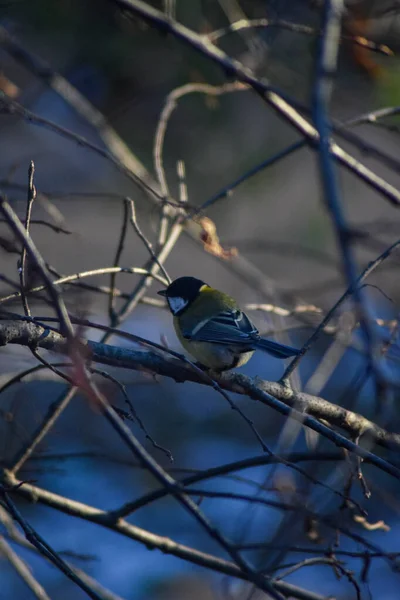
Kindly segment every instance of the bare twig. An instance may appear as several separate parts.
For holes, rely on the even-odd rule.
[[[153,278],[158,281],[163,285],[167,285],[166,279],[155,273],[151,273],[142,268],[130,267],[105,267],[101,268],[65,276],[59,279],[51,281],[53,286],[57,286],[68,283],[72,283],[84,278],[113,273],[139,274],[151,278]],[[10,300],[20,297],[21,293],[19,292],[0,298],[0,304],[4,303]],[[46,285],[42,285],[26,290],[30,293],[36,293],[46,289]]]
[[[4,538],[3,536],[0,536],[0,555],[7,559],[35,597],[39,600],[51,600],[47,593],[37,580],[34,577],[29,567],[18,555],[11,547]]]
[[[292,144],[270,157],[260,163],[223,188],[206,201],[199,206],[192,210],[186,218],[192,218],[204,211],[221,199],[230,196],[234,190],[236,188],[244,182],[263,170],[271,166],[300,149],[305,147],[307,143],[303,140],[301,140]]]
[[[249,87],[238,82],[234,82],[219,86],[215,86],[204,83],[191,83],[178,87],[168,94],[158,123],[153,150],[153,158],[161,190],[164,197],[168,197],[169,193],[162,157],[166,131],[170,117],[177,106],[177,102],[186,95],[197,93],[206,94],[210,96],[219,96],[228,93],[247,90]]]
[[[220,86],[214,86],[207,84],[200,83],[196,84],[188,84],[178,87],[167,95],[158,123],[154,141],[153,152],[153,160],[163,199],[158,238],[158,248],[162,247],[166,243],[167,233],[168,221],[173,211],[166,202],[170,197],[163,161],[163,153],[166,131],[171,116],[177,105],[178,100],[189,94],[196,93],[202,93],[213,96],[218,96],[227,93],[247,89],[247,86],[237,82]]]
[[[171,283],[171,279],[168,274],[165,268],[156,255],[151,244],[144,234],[140,228],[137,220],[136,213],[135,205],[134,201],[127,197],[127,202],[130,208],[131,213],[130,217],[130,221],[135,231],[144,244],[150,255],[153,261],[158,265],[164,276],[168,284]]]
[[[73,232],[59,225],[51,223],[42,219],[30,219],[30,225],[41,225],[47,227],[51,229],[55,232],[57,233],[61,233],[69,235],[71,235]],[[0,219],[0,223],[1,222],[7,223],[8,221],[5,219]]]
[[[29,376],[45,369],[48,366],[41,364],[39,364],[24,370],[11,377],[0,387],[0,395],[7,389],[12,386],[22,381],[22,379],[29,378]],[[70,367],[72,362],[61,362],[52,364],[56,367]]]
[[[14,464],[10,470],[10,472],[15,476],[24,464],[30,457],[37,447],[53,426],[58,418],[68,405],[73,396],[74,388],[70,388],[66,393],[62,393],[59,399],[53,402],[50,406],[47,414],[43,422],[34,433],[29,443],[27,444],[16,458]]]
[[[295,23],[280,19],[273,19],[260,18],[258,19],[241,19],[232,23],[226,27],[215,30],[204,35],[207,39],[214,43],[227,34],[236,32],[251,28],[276,28],[285,29],[293,32],[317,37],[322,35],[322,32],[316,30],[309,26],[299,23]],[[347,41],[381,54],[388,56],[393,56],[392,50],[386,45],[376,43],[361,36],[342,34],[340,37],[341,41]]]
[[[355,117],[347,121],[346,124],[347,127],[353,127],[358,126],[364,124],[375,124],[384,118],[394,116],[400,114],[400,106],[395,106],[393,107],[387,107],[375,110]]]
[[[279,580],[290,575],[303,567],[312,566],[318,564],[322,564],[332,567],[335,574],[339,573],[345,576],[355,589],[357,600],[361,600],[361,590],[359,585],[354,577],[353,573],[344,567],[342,563],[332,554],[330,557],[306,559],[288,568],[282,573],[279,574],[278,579]]]
[[[128,219],[128,203],[125,198],[123,205],[123,212],[121,228],[118,244],[114,260],[114,267],[119,267],[119,264],[122,254],[127,231]],[[116,280],[116,272],[112,272],[110,279],[109,304],[108,310],[109,312],[109,318],[111,322],[116,317],[115,308],[115,300],[116,292],[115,288]]]
[[[125,386],[117,379],[108,373],[102,370],[97,369],[90,367],[90,372],[97,374],[106,379],[113,382],[120,390],[129,409],[129,416],[138,423],[139,427],[143,432],[145,436],[150,442],[154,448],[163,452],[168,458],[173,463],[173,457],[170,451],[156,443],[155,441],[149,433],[142,420],[139,416],[131,401],[129,397]],[[113,408],[115,409],[115,405]]]
[[[29,235],[30,222],[33,203],[36,197],[36,189],[34,183],[34,173],[35,169],[33,160],[30,163],[28,177],[29,178],[27,203],[25,221],[25,226],[26,234]],[[25,294],[26,282],[26,263],[27,253],[25,244],[23,244],[21,254],[19,270],[20,277],[21,295],[22,302],[25,314],[29,317],[31,314],[27,298]]]

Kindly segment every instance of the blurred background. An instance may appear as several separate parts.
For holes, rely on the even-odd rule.
[[[50,72],[58,72],[104,116],[152,178],[156,178],[153,158],[155,133],[167,95],[177,87],[190,83],[224,84],[226,75],[198,53],[122,11],[114,2],[103,0],[18,0],[0,3],[0,92],[38,116],[53,122],[104,148],[100,133],[51,87]],[[329,217],[325,209],[315,153],[305,146],[269,168],[262,170],[210,207],[205,214],[215,222],[222,247],[236,248],[239,256],[226,259],[208,253],[201,244],[183,232],[165,264],[172,278],[192,274],[236,297],[242,305],[268,303],[288,310],[310,304],[320,309],[304,316],[286,316],[285,311],[251,311],[251,317],[262,332],[299,347],[346,287]],[[30,233],[45,258],[60,275],[113,266],[123,215],[123,197],[129,195],[135,202],[139,224],[152,243],[156,240],[160,209],[110,162],[81,145],[20,115],[0,111],[0,188],[21,217],[25,212],[29,162],[34,160],[37,195],[33,216],[68,230],[68,235],[34,223]],[[250,90],[240,90],[216,96],[194,93],[180,98],[167,126],[163,156],[165,172],[172,198],[179,195],[178,161],[184,161],[189,205],[198,207],[252,168],[301,138]],[[120,597],[129,600],[173,600],[266,597],[245,585],[144,547],[114,533],[39,505],[17,502],[25,517],[54,548]],[[176,476],[261,454],[259,444],[243,420],[211,389],[131,372],[109,370],[126,385],[131,400],[154,440],[173,454],[174,463],[152,445],[134,422],[133,431],[162,465]],[[18,475],[44,488],[103,509],[112,509],[155,488],[154,479],[138,468],[104,419],[80,396],[76,396]],[[372,51],[346,40],[341,43],[331,114],[339,123],[381,108],[400,105],[400,5],[395,0],[360,0],[346,2],[343,32],[389,47],[390,53]],[[219,46],[301,104],[310,105],[317,37],[279,25],[232,32],[216,40]],[[382,403],[369,379],[355,333],[353,349],[340,346],[325,377],[312,377],[334,338],[324,335],[301,366],[296,385],[370,417],[396,432],[399,428],[396,391]],[[164,11],[167,4],[173,18],[204,35],[243,18],[282,20],[319,29],[321,2],[278,0],[180,0],[148,3]],[[236,542],[266,541],[292,546],[330,545],[335,533],[321,531],[313,543],[303,519],[288,520],[279,510],[249,507],[236,501],[203,498],[201,508]],[[359,271],[399,237],[399,211],[343,167],[338,170],[342,200],[350,227],[363,232],[355,245]],[[3,391],[0,409],[0,448],[2,465],[10,465],[66,386],[54,377],[36,375]],[[306,492],[309,504],[325,514],[340,515],[340,499],[284,468],[258,467],[244,472],[245,479],[221,478],[210,482],[210,489],[248,493],[268,479],[271,495],[291,499]],[[162,499],[128,517],[133,524],[211,553],[216,547],[172,499]],[[364,473],[373,494],[367,506],[370,521],[385,520],[391,531],[359,531],[366,538],[392,552],[398,551],[399,517],[398,486],[387,476],[367,466]],[[276,451],[306,450],[305,434],[269,409],[239,397],[234,399],[255,423],[267,444]],[[378,319],[397,320],[399,300],[398,256],[392,256],[371,277],[367,295]],[[169,314],[164,308],[141,303],[120,328],[180,350]],[[52,599],[86,598],[85,594],[40,557],[13,544]],[[287,579],[310,590],[342,599],[356,598],[352,585],[325,566],[299,570]],[[361,140],[398,159],[400,146],[399,116],[359,125],[353,130]],[[108,295],[66,285],[63,294],[71,311],[107,324]],[[399,577],[383,560],[374,562],[361,592],[377,600],[398,598]],[[18,246],[5,224],[0,222],[0,265],[2,297],[14,291],[4,278],[17,279]],[[0,384],[36,363],[28,349],[15,346],[0,349]],[[348,151],[399,189],[400,175],[387,160],[378,160],[374,151],[337,139]],[[27,599],[33,596],[7,560],[1,560],[0,599]],[[317,462],[302,466],[336,489],[343,490],[348,471],[339,463]],[[275,381],[282,373],[282,363],[258,353],[241,371]],[[149,258],[142,241],[130,230],[119,265],[141,267]],[[260,568],[295,562],[308,554],[280,555],[272,550],[248,554]],[[116,286],[128,294],[138,282],[138,275],[119,275]],[[102,389],[123,409],[125,401],[113,384],[101,382]],[[33,294],[30,303],[34,315],[49,314],[48,306]],[[93,285],[109,285],[109,275],[86,280]],[[21,300],[11,300],[1,306],[19,313]],[[361,560],[348,558],[346,566],[359,574]],[[358,545],[343,538],[341,549],[359,549]],[[389,367],[396,372],[396,338]],[[160,285],[155,281],[146,297],[154,297]],[[341,313],[345,335],[349,305]],[[334,451],[331,445],[320,441],[319,449]],[[364,502],[361,489],[354,489],[354,497]],[[88,331],[89,339],[100,339],[99,333]],[[42,68],[29,67],[27,56]],[[37,283],[37,274],[30,272],[30,283]]]

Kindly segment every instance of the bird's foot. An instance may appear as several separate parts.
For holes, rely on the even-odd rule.
[[[284,377],[279,380],[278,381],[279,384],[286,388],[290,390],[292,390],[292,386],[290,382],[290,379]]]

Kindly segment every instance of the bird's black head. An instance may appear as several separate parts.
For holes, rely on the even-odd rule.
[[[207,285],[203,281],[193,277],[181,277],[175,280],[164,290],[159,291],[158,294],[167,298],[168,304],[171,311],[174,315],[178,315],[182,313],[198,295],[202,287]]]

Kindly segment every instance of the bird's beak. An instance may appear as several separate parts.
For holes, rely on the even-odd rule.
[[[167,294],[166,290],[161,290],[156,293],[159,295],[165,297]]]

